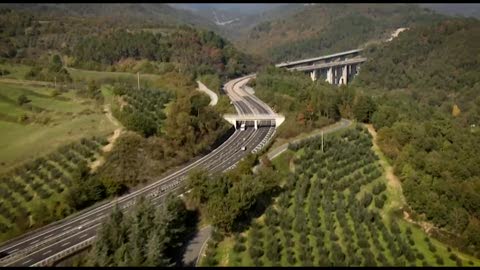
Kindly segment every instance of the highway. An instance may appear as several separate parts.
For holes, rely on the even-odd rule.
[[[207,169],[211,173],[225,171],[234,167],[239,160],[249,153],[259,151],[274,135],[275,129],[268,120],[263,122],[256,131],[253,127],[253,123],[247,123],[247,129],[243,131],[237,130],[221,145],[208,154],[173,173],[149,185],[106,203],[101,204],[29,233],[23,235],[4,244],[0,247],[0,251],[9,255],[0,260],[0,266],[34,266],[49,265],[71,252],[71,250],[91,244],[95,237],[96,231],[103,219],[109,215],[113,207],[117,206],[121,209],[125,209],[133,205],[139,196],[150,198],[156,203],[161,203],[169,193],[179,190],[188,173],[193,169],[199,167]],[[243,87],[254,74],[230,81],[225,84],[225,90],[239,114],[266,114],[273,113],[273,110],[257,98],[244,91]],[[240,149],[245,146],[246,152]]]

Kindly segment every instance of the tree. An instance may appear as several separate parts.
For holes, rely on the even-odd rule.
[[[88,97],[93,98],[100,94],[100,87],[96,80],[90,80],[87,87],[87,93]]]
[[[152,235],[149,239],[147,245],[147,250],[148,250],[144,266],[152,266],[156,267],[161,266],[171,266],[170,260],[165,254],[166,248],[165,241],[162,237],[166,237],[166,233],[162,229],[163,233],[161,234],[153,232]]]
[[[17,100],[17,104],[22,105],[30,102],[32,100],[29,100],[25,94],[20,94],[22,95],[18,96]]]
[[[360,95],[356,97],[356,101],[354,104],[353,109],[353,113],[357,121],[361,122],[370,123],[372,119],[372,116],[376,110],[376,105],[372,98],[369,96],[364,95]]]
[[[198,169],[199,170],[193,170],[189,173],[188,180],[188,185],[187,183],[188,189],[192,191],[186,195],[194,204],[198,206],[205,203],[208,199],[208,194],[209,184],[210,178],[207,171]]]
[[[172,262],[178,252],[178,248],[185,236],[187,223],[187,216],[186,209],[181,199],[174,197],[167,198],[164,206],[156,210],[152,202],[141,197],[127,216],[123,216],[122,211],[115,207],[109,217],[102,224],[98,231],[97,238],[92,250],[91,257],[91,263],[96,266],[172,266]]]
[[[52,58],[51,62],[49,66],[49,71],[54,73],[58,73],[59,72],[62,70],[63,66],[60,56],[57,54],[55,54]]]
[[[457,117],[460,115],[461,111],[457,105],[458,104],[454,104],[452,110],[452,116]]]

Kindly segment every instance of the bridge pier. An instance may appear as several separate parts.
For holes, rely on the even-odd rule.
[[[317,57],[295,61],[280,63],[275,66],[279,68],[286,68],[289,70],[293,70],[302,71],[310,75],[313,82],[320,78],[324,79],[325,74],[326,76],[325,81],[331,84],[338,85],[347,84],[352,81],[359,71],[360,64],[366,61],[368,59],[360,56],[360,52],[364,49],[357,49],[353,50]]]
[[[333,69],[331,66],[327,71],[327,76],[326,81],[331,84],[333,84]]]
[[[348,76],[348,67],[350,66],[346,65],[342,67],[342,75],[339,82],[340,85],[345,84],[345,85],[347,84]]]
[[[318,70],[312,70],[314,71],[310,72],[310,76],[312,80],[312,81],[316,81],[318,76],[317,77]]]

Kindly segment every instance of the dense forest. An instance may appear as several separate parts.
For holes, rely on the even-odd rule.
[[[2,8],[0,12],[0,40],[2,44],[0,48],[0,57],[34,66],[31,73],[38,73],[38,68],[44,68],[46,63],[50,62],[51,54],[55,53],[61,55],[62,65],[85,69],[152,73],[160,74],[174,70],[195,77],[202,74],[215,73],[225,76],[230,77],[252,72],[256,67],[254,59],[236,50],[232,44],[216,34],[212,31],[199,29],[184,25],[175,25],[147,23],[133,25],[129,28],[120,21],[106,23],[97,17],[76,17],[68,18],[64,17],[44,19],[27,11],[20,11]]]
[[[478,125],[480,124],[480,101],[479,93],[480,61],[476,56],[480,54],[480,21],[473,19],[452,19],[426,26],[417,27],[405,32],[391,42],[373,47],[367,50],[369,61],[364,65],[354,85],[364,89],[370,89],[379,107],[370,119],[378,133],[378,141],[383,151],[393,162],[396,174],[402,179],[404,192],[410,206],[417,217],[431,222],[438,227],[454,233],[458,237],[451,241],[473,253],[480,254],[480,170]]]
[[[187,210],[183,201],[179,197],[170,196],[160,207],[156,207],[151,200],[140,198],[130,212],[124,213],[117,208],[113,210],[109,217],[103,222],[98,232],[97,238],[90,252],[92,254],[85,264],[89,266],[103,267],[120,266],[174,266],[178,261],[178,252],[182,247],[184,239],[192,230],[192,227],[188,224],[195,224],[192,222],[193,214]]]
[[[123,59],[145,59],[155,62],[171,62],[181,71],[195,75],[210,73],[216,73],[230,77],[237,76],[253,70],[252,61],[245,55],[236,51],[233,45],[211,31],[199,30],[186,27],[168,34],[141,32],[131,33],[121,30],[98,36],[88,36],[78,42],[67,54],[71,54],[74,58],[72,65],[89,69],[98,69],[102,67],[113,65]],[[154,73],[160,72],[153,67]]]

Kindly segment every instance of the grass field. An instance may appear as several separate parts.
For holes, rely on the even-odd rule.
[[[325,137],[325,153],[320,152],[320,139],[308,140],[285,152],[273,161],[275,168],[289,168],[292,174],[282,178],[283,193],[268,207],[263,215],[253,220],[251,225],[246,231],[233,233],[219,242],[211,241],[208,246],[200,265],[239,266],[427,266],[480,266],[480,260],[458,252],[427,236],[420,228],[393,215],[403,202],[396,202],[400,197],[388,185],[387,175],[379,164],[379,159],[372,149],[371,138],[366,131],[358,128]],[[293,162],[288,156],[293,156]]]
[[[81,98],[72,90],[65,92],[59,92],[48,86],[39,86],[36,82],[26,81],[15,81],[10,82],[0,81],[0,199],[0,241],[6,240],[27,230],[31,227],[37,227],[67,215],[72,211],[65,200],[65,195],[72,182],[80,164],[87,164],[95,159],[101,152],[100,147],[106,143],[106,138],[116,127],[107,117],[103,110],[103,105],[89,99]],[[105,102],[111,102],[111,92],[105,87],[102,92],[105,96]],[[25,95],[30,102],[20,105],[17,101],[20,95]]]
[[[55,97],[50,96],[54,89],[46,87],[41,87],[22,86],[0,82],[0,130],[0,172],[4,171],[23,161],[40,156],[64,144],[75,141],[83,137],[95,135],[106,135],[112,132],[115,127],[107,118],[100,107],[95,105],[93,101],[79,98],[72,92],[67,92]],[[16,103],[17,99],[20,94],[25,94],[30,101],[26,106],[21,106]],[[19,120],[22,114],[27,119],[23,122]]]

